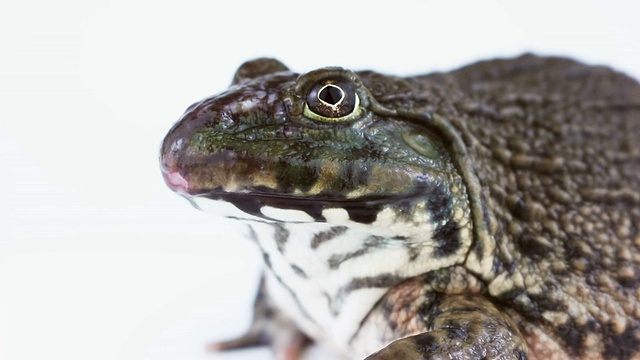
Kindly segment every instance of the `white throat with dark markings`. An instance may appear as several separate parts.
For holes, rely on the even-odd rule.
[[[196,196],[192,201],[201,209],[222,216],[246,221],[249,226],[249,236],[258,244],[267,267],[265,279],[269,296],[280,309],[286,309],[286,314],[308,335],[344,352],[350,347],[350,342],[357,334],[364,318],[390,288],[412,277],[464,262],[471,240],[471,225],[467,211],[456,209],[444,220],[430,213],[424,200],[417,201],[411,212],[397,210],[392,207],[383,207],[372,224],[362,224],[350,220],[347,212],[340,208],[325,209],[322,214],[327,222],[318,222],[302,211],[262,207],[261,212],[272,220],[254,216],[243,212],[230,203]]]

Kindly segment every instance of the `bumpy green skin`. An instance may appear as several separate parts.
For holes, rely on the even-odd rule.
[[[402,78],[367,72],[350,73],[340,69],[326,69],[304,75],[301,82],[280,63],[267,59],[246,63],[238,72],[229,91],[192,106],[166,137],[161,154],[164,171],[179,171],[190,183],[188,194],[228,200],[252,215],[264,203],[306,211],[319,221],[327,204],[352,202],[352,220],[370,224],[379,208],[375,204],[432,192],[434,183],[445,184],[445,194],[452,199],[447,214],[463,207],[473,226],[471,245],[451,251],[465,251],[464,261],[398,284],[376,305],[362,325],[363,329],[380,327],[381,340],[388,342],[407,336],[375,354],[369,359],[512,359],[640,359],[640,85],[631,78],[607,68],[586,66],[571,60],[527,55],[515,59],[480,62],[452,72]],[[334,123],[304,117],[304,98],[313,82],[332,72],[350,79],[362,101],[363,112],[358,118]],[[188,151],[174,146],[179,138],[188,144]],[[453,191],[462,180],[464,191]],[[228,193],[256,195],[235,197]]]

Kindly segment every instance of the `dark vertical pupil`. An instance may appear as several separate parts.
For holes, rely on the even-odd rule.
[[[343,93],[341,89],[335,86],[329,85],[322,89],[318,96],[320,100],[321,100],[331,105],[335,105],[343,98]]]

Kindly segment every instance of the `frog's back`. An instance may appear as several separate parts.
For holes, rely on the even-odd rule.
[[[478,63],[447,74],[430,75],[415,80],[414,86],[438,83],[458,96],[436,106],[462,134],[481,185],[490,230],[498,250],[490,271],[489,293],[500,302],[511,305],[522,321],[533,349],[541,332],[554,334],[573,356],[597,358],[596,352],[584,354],[585,343],[600,342],[603,354],[618,359],[628,358],[640,345],[640,99],[640,86],[635,80],[605,67],[591,67],[563,58],[542,58],[526,55],[514,60],[497,60]],[[480,245],[474,249],[480,258],[484,249]]]

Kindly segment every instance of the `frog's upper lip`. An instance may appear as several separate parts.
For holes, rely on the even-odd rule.
[[[166,164],[162,164],[161,169],[165,182],[170,189],[182,195],[189,195],[189,182],[185,178],[179,171],[173,170],[171,166],[166,166]]]

